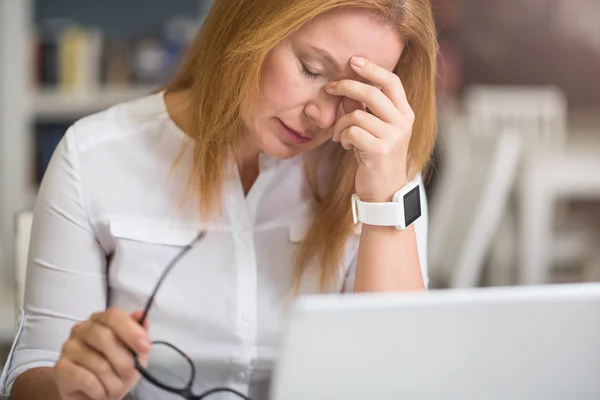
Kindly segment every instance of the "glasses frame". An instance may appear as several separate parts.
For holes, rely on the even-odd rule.
[[[168,392],[179,395],[188,400],[201,400],[213,394],[221,392],[228,392],[236,395],[245,400],[251,400],[250,398],[239,392],[233,389],[222,387],[218,387],[197,395],[192,392],[192,387],[195,381],[196,369],[190,357],[175,346],[165,341],[153,341],[152,345],[158,344],[167,346],[174,350],[186,359],[190,366],[192,372],[188,383],[182,388],[178,388],[164,384],[156,379],[142,366],[136,353],[132,352],[136,370],[147,380],[154,385]],[[141,318],[139,324],[143,326],[159,289],[168,274],[179,261],[206,236],[206,232],[202,231],[192,241],[176,254],[176,255],[167,265],[154,288],[152,293],[146,304]]]

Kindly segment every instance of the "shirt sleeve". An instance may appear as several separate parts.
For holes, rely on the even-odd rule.
[[[423,279],[426,290],[429,286],[427,249],[428,243],[428,208],[427,197],[421,174],[418,174],[414,181],[419,183],[421,200],[421,217],[417,219],[414,224],[417,243],[419,260]],[[352,292],[354,288],[357,260],[357,251],[356,251],[350,263],[347,274],[345,278],[342,291],[345,292]]]
[[[9,396],[14,381],[21,373],[32,368],[54,366],[73,325],[88,318],[92,313],[106,308],[107,295],[106,272],[106,255],[97,240],[88,217],[73,127],[70,127],[54,152],[42,182],[34,210],[32,233],[28,261],[24,304],[17,334],[0,380],[0,395]]]

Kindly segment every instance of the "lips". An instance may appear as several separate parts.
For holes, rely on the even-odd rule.
[[[278,119],[281,129],[281,131],[287,139],[286,141],[292,143],[296,145],[302,145],[309,142],[314,139],[305,133],[291,128]]]
[[[284,123],[282,121],[282,125],[287,129],[293,133],[303,138],[308,140],[312,140],[313,138],[301,131],[299,131],[290,127]]]

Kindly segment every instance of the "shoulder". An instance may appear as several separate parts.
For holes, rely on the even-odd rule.
[[[88,116],[77,121],[70,127],[55,155],[56,160],[64,160],[64,165],[79,182],[79,188],[91,214],[90,219],[98,218],[98,213],[109,213],[124,209],[141,210],[145,207],[156,208],[159,201],[166,203],[170,194],[183,192],[188,178],[188,158],[183,159],[176,170],[172,168],[184,149],[184,135],[170,118],[167,112],[161,92],[116,105],[104,111]],[[165,197],[151,202],[148,194],[158,189]]]
[[[81,154],[100,146],[112,145],[117,146],[123,145],[128,142],[144,140],[144,136],[156,134],[169,119],[162,97],[162,92],[159,92],[115,105],[103,111],[90,115],[78,120],[72,125],[67,133],[67,140],[71,142],[76,152]]]

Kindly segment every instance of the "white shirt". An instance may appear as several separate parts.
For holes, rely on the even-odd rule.
[[[303,172],[301,155],[288,160],[278,160],[260,155],[260,174],[246,197],[238,175],[230,179],[224,185],[222,222],[200,224],[195,202],[183,203],[192,154],[187,149],[178,167],[172,170],[184,136],[167,114],[163,92],[119,105],[80,120],[71,126],[55,152],[42,183],[34,212],[34,221],[28,267],[25,304],[17,337],[0,381],[0,392],[8,395],[16,376],[31,368],[54,365],[73,325],[110,306],[118,307],[130,313],[143,308],[162,271],[172,257],[201,230],[207,230],[206,238],[179,262],[165,280],[150,312],[150,338],[175,344],[193,359],[197,372],[195,393],[222,386],[230,387],[257,399],[265,399],[268,394],[270,372],[276,358],[284,307],[291,297],[293,253],[312,220],[309,197]],[[344,266],[337,281],[329,288],[330,292],[352,291],[359,234],[348,239],[345,251]],[[424,206],[424,215],[415,224],[422,272],[427,284],[427,214]],[[133,392],[134,397],[146,400],[172,397],[142,379]],[[317,293],[319,289],[319,271],[311,265],[302,281],[301,293]]]

